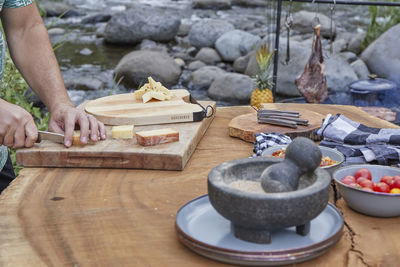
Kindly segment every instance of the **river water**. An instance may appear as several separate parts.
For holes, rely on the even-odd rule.
[[[51,18],[46,18],[45,23],[53,27],[65,29],[66,35],[52,37],[52,43],[63,37],[64,44],[55,51],[65,80],[73,80],[79,77],[88,77],[102,81],[105,85],[103,90],[90,91],[68,90],[74,103],[78,104],[85,99],[91,99],[114,93],[128,92],[122,85],[112,91],[113,83],[114,68],[123,56],[137,48],[133,46],[125,46],[105,44],[98,34],[106,23],[86,24],[81,23],[83,18],[98,14],[112,14],[126,10],[135,4],[146,4],[152,6],[177,10],[182,20],[191,23],[202,18],[217,18],[229,21],[238,29],[251,30],[255,25],[259,29],[263,27],[267,30],[274,29],[268,18],[269,11],[263,7],[243,7],[235,6],[229,10],[193,10],[191,6],[192,0],[71,0],[65,0],[64,2],[71,5],[77,10],[84,13],[84,16],[63,19]],[[333,16],[338,32],[347,32],[354,33],[366,30],[369,20],[367,6],[341,6],[337,5]],[[330,15],[329,5],[324,5],[293,3],[293,12],[301,10],[318,11],[328,16]],[[199,99],[207,99],[206,91],[192,93]],[[90,49],[91,54],[86,56],[79,53],[84,49]],[[285,16],[288,5],[284,3],[282,15]],[[230,103],[219,103],[225,105]]]

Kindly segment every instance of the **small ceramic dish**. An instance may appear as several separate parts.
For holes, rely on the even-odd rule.
[[[333,160],[337,162],[337,163],[328,166],[320,167],[326,170],[332,175],[334,171],[338,169],[342,164],[344,161],[344,155],[340,152],[338,150],[322,146],[318,146],[320,149],[322,153],[323,157],[328,157]],[[262,156],[267,157],[272,156],[273,153],[279,150],[284,149],[288,146],[286,145],[276,145],[266,149],[262,152]]]
[[[377,217],[391,217],[400,216],[400,194],[395,194],[375,192],[371,192],[356,188],[342,183],[341,179],[348,175],[353,175],[359,168],[366,168],[372,173],[372,182],[377,183],[380,181],[381,177],[386,175],[391,176],[400,175],[400,168],[386,166],[362,164],[363,165],[351,165],[340,168],[333,173],[333,178],[338,186],[340,194],[346,202],[348,206],[354,210],[367,215]]]

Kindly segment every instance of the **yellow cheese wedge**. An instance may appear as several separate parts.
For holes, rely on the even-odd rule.
[[[173,129],[169,128],[165,128],[161,129],[136,132],[136,137],[138,144],[139,144],[143,146],[150,146],[165,143],[167,143],[179,141],[179,132]]]
[[[113,140],[114,139],[129,139],[133,138],[134,132],[134,125],[120,125],[118,126],[113,126],[111,132]]]

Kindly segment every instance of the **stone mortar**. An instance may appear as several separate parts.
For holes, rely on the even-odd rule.
[[[310,221],[319,215],[325,208],[328,202],[331,177],[327,171],[318,167],[313,173],[305,174],[300,177],[299,189],[295,191],[274,193],[254,192],[249,192],[231,187],[229,184],[237,180],[247,180],[260,182],[260,176],[266,167],[281,161],[280,159],[274,158],[245,158],[223,163],[211,170],[208,176],[208,191],[210,202],[217,212],[227,219],[232,223],[235,236],[243,240],[258,243],[271,243],[270,233],[278,229],[296,226],[296,232],[301,235],[306,235],[309,231]]]

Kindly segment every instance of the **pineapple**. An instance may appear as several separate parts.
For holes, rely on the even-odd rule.
[[[258,107],[256,108],[260,109],[262,103],[273,103],[273,95],[271,90],[273,86],[273,76],[271,67],[272,65],[272,61],[275,50],[271,51],[269,45],[263,44],[256,52],[256,60],[258,64],[259,68],[259,73],[255,77],[256,87],[252,93],[250,102],[251,106]]]

